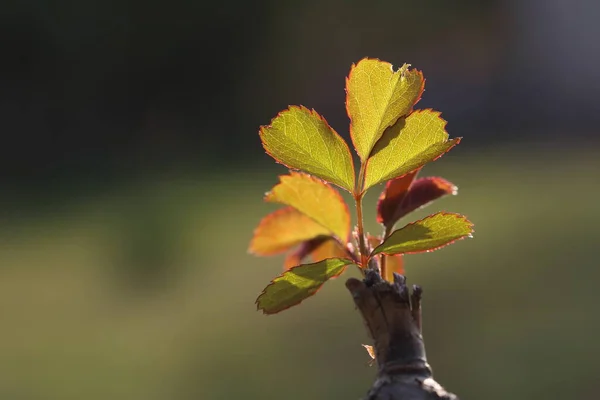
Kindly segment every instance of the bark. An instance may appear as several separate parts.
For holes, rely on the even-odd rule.
[[[358,309],[361,313],[368,332],[373,341],[378,371],[376,379],[364,400],[459,400],[454,394],[448,392],[433,379],[432,371],[426,360],[425,347],[421,330],[421,299],[422,291],[419,286],[413,285],[412,294],[406,284],[405,276],[394,274],[394,283],[392,284],[382,279],[376,269],[368,269],[364,281],[352,278],[345,283]]]

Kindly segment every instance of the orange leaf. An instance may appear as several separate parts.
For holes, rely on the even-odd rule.
[[[289,269],[302,263],[303,260],[310,256],[313,262],[317,262],[329,258],[349,258],[349,256],[343,247],[336,240],[329,237],[319,237],[304,242],[299,246],[297,250],[289,254],[284,261],[284,268]]]
[[[350,215],[346,204],[338,192],[328,184],[321,180],[304,173],[290,172],[290,175],[280,176],[280,183],[274,187],[265,197],[265,201],[282,203],[291,206],[320,224],[326,228],[340,239],[341,242],[347,242],[350,231]]]
[[[375,363],[376,359],[376,355],[373,346],[362,344],[362,345],[365,349],[371,358],[371,359],[369,362],[369,366],[371,366]]]
[[[322,242],[320,246],[319,246],[311,253],[311,257],[314,263],[328,258],[349,258],[348,254],[344,248],[335,240],[331,239],[327,239]]]
[[[394,272],[399,274],[404,275],[405,271],[404,270],[404,264],[403,255],[399,254],[397,255],[385,256],[386,260],[386,268],[385,275],[387,275],[383,278],[390,282],[394,282],[393,274]]]
[[[249,249],[251,253],[264,256],[284,252],[305,241],[319,236],[330,235],[330,231],[321,225],[292,207],[286,207],[269,214],[262,219],[255,231]]]
[[[385,257],[386,268],[385,275],[383,278],[390,282],[393,282],[393,273],[395,272],[404,275],[404,268],[403,257],[401,254],[395,255],[386,255],[382,254],[380,255],[376,255],[373,257],[381,257],[380,261]],[[375,249],[382,243],[382,239],[380,237],[368,235],[367,240],[371,248],[371,249]]]

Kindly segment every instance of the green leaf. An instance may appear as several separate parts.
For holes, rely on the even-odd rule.
[[[350,128],[351,137],[355,148],[362,161],[367,159],[374,145],[388,127],[392,125],[401,117],[409,114],[415,103],[419,100],[424,88],[424,81],[422,73],[416,70],[408,70],[409,65],[405,64],[398,70],[394,72],[392,64],[375,59],[364,59],[353,65],[346,81],[346,89],[347,93],[346,106],[348,115],[351,121]]]
[[[282,203],[293,207],[320,224],[336,235],[341,242],[345,243],[348,239],[350,231],[350,215],[346,204],[338,192],[332,187],[321,180],[304,173],[292,172],[288,175],[280,176],[280,183],[274,187],[265,197],[266,201]]]
[[[445,129],[446,121],[440,117],[440,113],[426,108],[426,110],[417,110],[404,119],[400,120],[386,131],[373,150],[371,157],[368,158],[363,191],[378,183],[404,175],[421,167],[425,164],[438,158],[460,142],[460,138],[448,140],[448,134]]]
[[[259,133],[266,152],[277,161],[291,168],[305,171],[337,185],[349,191],[353,190],[355,181],[354,168],[351,154],[347,144],[328,124],[319,114],[302,106],[292,106],[278,114],[271,122],[270,126],[262,126]]]
[[[371,256],[381,253],[390,255],[392,254],[415,253],[432,251],[465,237],[470,237],[473,232],[473,224],[462,215],[450,213],[437,213],[423,219],[407,225],[393,232],[383,243],[373,250]]]
[[[305,299],[315,294],[327,280],[339,276],[352,261],[347,259],[335,258],[329,258],[316,263],[296,266],[288,270],[281,275],[275,278],[263,291],[256,301],[257,309],[262,311],[266,314],[273,314],[281,311],[298,304]]]

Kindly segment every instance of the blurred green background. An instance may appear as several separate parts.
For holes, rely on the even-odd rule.
[[[600,295],[596,287],[600,277],[596,256],[600,165],[597,148],[600,56],[585,44],[598,33],[598,4],[582,1],[379,1],[238,2],[144,1],[56,3],[37,1],[0,4],[3,63],[0,67],[0,124],[3,140],[0,177],[0,399],[306,399],[360,399],[371,385],[375,373],[361,344],[369,340],[343,283],[355,270],[330,283],[300,306],[268,318],[255,311],[254,300],[266,284],[281,271],[282,257],[256,258],[245,253],[255,225],[275,206],[262,203],[262,196],[285,170],[264,154],[256,131],[290,103],[316,108],[347,139],[343,83],[351,63],[370,55],[400,65],[406,61],[423,70],[428,83],[420,106],[442,110],[451,136],[464,136],[460,146],[424,170],[423,175],[441,175],[459,186],[459,195],[442,200],[410,217],[415,219],[439,210],[465,213],[475,224],[475,237],[436,252],[406,257],[407,280],[424,286],[424,331],[429,359],[440,382],[464,399],[540,399],[593,398],[596,394]],[[379,232],[374,211],[379,189],[374,188],[365,200],[368,231]]]

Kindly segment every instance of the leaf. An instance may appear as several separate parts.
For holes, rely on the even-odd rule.
[[[296,266],[300,265],[303,261],[306,258],[318,247],[319,247],[326,238],[322,237],[308,240],[300,244],[298,248],[287,256],[284,261],[284,269],[287,270]]]
[[[346,204],[338,192],[329,185],[322,181],[307,174],[292,172],[288,175],[280,176],[280,183],[274,187],[265,197],[265,201],[282,203],[293,207],[322,225],[339,238],[341,242],[346,242],[350,231],[350,215]]]
[[[391,234],[383,243],[373,250],[371,256],[381,253],[388,254],[395,254],[414,253],[432,251],[458,240],[471,235],[473,231],[473,224],[462,215],[450,213],[437,213],[415,222],[407,225]]]
[[[327,280],[339,276],[352,261],[347,259],[331,258],[315,263],[296,266],[286,271],[281,275],[275,278],[263,291],[256,301],[257,309],[262,311],[266,314],[273,314],[281,311],[298,304],[305,299],[315,294]]]
[[[391,64],[377,59],[364,59],[353,65],[346,81],[346,108],[351,121],[350,132],[354,146],[362,161],[368,158],[374,145],[383,134],[386,128],[392,125],[401,117],[409,114],[415,103],[419,100],[424,88],[424,80],[421,71],[407,69],[409,65],[405,64],[398,70],[394,72]]]
[[[393,273],[395,272],[400,274],[404,274],[404,267],[403,258],[401,254],[395,255],[386,255],[382,254],[378,256],[384,258],[385,258],[386,268],[384,279],[390,282],[393,282]],[[381,237],[373,236],[368,234],[367,239],[371,250],[379,246],[382,241]],[[383,262],[383,260],[380,261]]]
[[[411,174],[387,182],[386,188],[380,197],[378,205],[378,212],[377,221],[389,227],[393,226],[398,220],[414,210],[425,207],[433,201],[447,195],[457,195],[457,187],[450,182],[440,177],[427,177],[418,179],[413,181],[409,188],[406,188],[406,182],[402,182],[409,179]]]
[[[367,345],[362,344],[362,345],[365,349],[372,360],[375,360],[376,358],[375,352],[373,346]]]
[[[314,262],[320,261],[324,259],[331,258],[347,258],[348,256],[346,249],[341,246],[335,239],[329,239],[322,242],[311,254],[311,256]]]
[[[419,169],[397,178],[388,181],[378,200],[377,209],[377,221],[382,224],[387,225],[387,223],[393,219],[397,209],[402,203],[408,192],[408,191],[420,169]]]
[[[310,257],[314,263],[329,258],[346,258],[348,255],[343,247],[334,239],[330,237],[318,237],[304,242],[299,246],[297,250],[289,254],[284,261],[284,268],[289,269],[302,263],[303,260]]]
[[[404,119],[400,120],[386,131],[374,148],[371,156],[367,162],[364,191],[378,183],[407,174],[438,158],[460,142],[460,138],[448,140],[448,135],[445,129],[446,122],[440,116],[440,112],[428,110],[417,110]]]
[[[277,115],[271,122],[270,126],[262,126],[259,133],[263,146],[267,153],[277,161],[293,169],[303,170],[339,186],[349,191],[353,191],[355,179],[353,161],[348,145],[328,124],[319,114],[302,106],[292,106]]]
[[[396,273],[403,275],[405,274],[404,265],[404,259],[402,254],[397,254],[393,255],[381,255],[386,258],[386,269],[384,279],[390,282],[394,282],[393,274]]]
[[[249,248],[249,252],[259,255],[266,256],[284,252],[305,241],[320,236],[332,234],[329,230],[292,207],[285,207],[269,214],[262,219],[255,231]]]
[[[365,349],[371,358],[371,360],[369,360],[369,366],[371,366],[375,363],[376,359],[376,355],[373,346],[362,344],[362,345]]]

